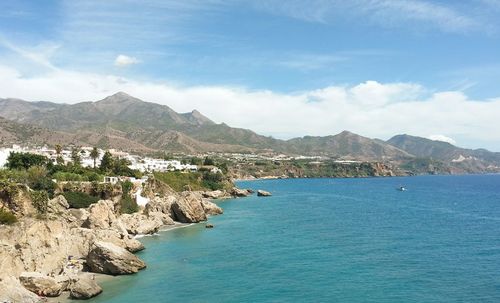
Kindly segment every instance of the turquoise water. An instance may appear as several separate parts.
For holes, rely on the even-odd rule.
[[[274,196],[267,198],[252,197],[220,202],[226,214],[209,219],[215,229],[205,229],[203,223],[141,239],[148,249],[138,254],[148,263],[148,268],[136,275],[114,279],[103,284],[104,293],[90,302],[404,302],[500,302],[500,175],[482,175],[478,176],[433,176],[402,178],[338,179],[303,179],[242,182],[238,186],[271,191]],[[402,184],[409,190],[402,192],[395,190]]]

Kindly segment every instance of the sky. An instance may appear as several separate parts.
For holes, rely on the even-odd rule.
[[[372,138],[388,139],[394,135],[404,133],[450,142],[462,147],[500,150],[500,67],[500,0],[437,1],[421,0],[286,0],[185,0],[181,1],[165,0],[58,0],[32,1],[0,1],[0,98],[18,98],[31,101],[47,101],[71,103],[99,100],[120,90],[147,101],[164,104],[181,113],[196,109],[216,122],[251,129],[261,134],[283,139],[307,135],[331,135],[347,130]]]

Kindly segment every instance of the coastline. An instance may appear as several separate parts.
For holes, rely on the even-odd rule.
[[[134,238],[139,240],[142,238],[156,236],[160,235],[162,233],[171,231],[182,228],[188,227],[197,224],[203,223],[204,222],[194,223],[181,223],[177,222],[173,225],[165,225],[160,228],[157,233],[151,234],[143,234],[135,235]],[[82,301],[70,298],[70,294],[69,291],[63,291],[60,296],[56,297],[45,297],[45,302],[50,303],[64,303]],[[78,274],[89,274],[94,276],[97,284],[101,285],[102,282],[119,279],[125,276],[121,275],[116,275],[116,276],[105,274],[86,272],[81,272]],[[103,292],[107,291],[103,288]],[[147,247],[144,248],[147,249]]]
[[[104,280],[108,284],[114,284],[109,281],[119,275],[134,274],[148,266],[136,253],[146,248],[140,239],[200,223],[205,223],[212,216],[222,214],[224,210],[211,201],[222,201],[229,193],[220,191],[204,192],[187,191],[179,193],[172,192],[162,197],[155,196],[147,206],[132,214],[116,214],[114,200],[100,200],[85,209],[70,209],[64,197],[58,196],[47,203],[51,206],[46,218],[33,218],[27,215],[14,225],[0,229],[1,242],[0,257],[5,260],[1,264],[0,278],[1,288],[6,287],[5,291],[0,291],[0,302],[69,302],[75,300],[70,298],[70,289],[75,290],[76,296],[82,298],[91,298],[107,290],[98,285]],[[20,280],[21,273],[30,280],[41,281],[34,285],[39,289],[28,289]],[[55,282],[54,290],[59,286],[60,291],[46,292],[51,291],[46,284]],[[11,252],[14,250],[21,253],[21,258]],[[21,231],[21,237],[15,235],[14,230]],[[31,203],[30,200],[19,200],[19,203]]]

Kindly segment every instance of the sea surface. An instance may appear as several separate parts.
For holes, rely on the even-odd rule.
[[[197,224],[141,239],[147,248],[138,255],[147,262],[148,268],[135,275],[112,279],[103,283],[104,293],[90,302],[359,302],[500,302],[500,175],[475,175],[471,176],[432,176],[393,178],[342,179],[299,179],[238,182],[239,187],[268,190],[274,194],[270,198],[252,197],[224,201],[218,204],[224,209],[224,215],[209,218],[215,229],[205,229],[203,224]],[[395,190],[400,186],[406,186],[407,191]]]

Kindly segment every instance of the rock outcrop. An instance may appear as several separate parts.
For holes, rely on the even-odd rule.
[[[145,263],[137,257],[125,249],[108,242],[96,242],[87,257],[87,265],[92,272],[115,275],[130,274],[135,273],[146,267]]]
[[[216,190],[214,191],[208,191],[202,192],[202,196],[205,198],[214,199],[218,199],[222,198],[226,195],[226,191]]]
[[[202,202],[203,209],[204,209],[206,214],[209,215],[218,215],[223,213],[223,212],[222,208],[221,208],[214,203],[206,199],[203,199]]]
[[[9,276],[10,277],[4,277],[0,279],[0,302],[13,302],[34,303],[38,303],[43,302],[41,297],[23,287],[19,280],[17,278]]]
[[[53,297],[60,296],[62,289],[61,285],[57,282],[55,278],[44,275],[38,272],[25,272],[20,275],[19,279],[22,285],[27,289],[31,291],[40,296]]]
[[[273,195],[270,192],[262,190],[257,190],[257,196],[263,197],[267,197]]]
[[[121,220],[124,224],[128,232],[129,233],[134,235],[141,234],[152,234],[158,232],[159,228],[164,224],[161,218],[152,216],[148,216],[141,214],[135,213],[133,214],[125,214],[120,217]]]
[[[155,197],[151,199],[149,203],[145,206],[144,212],[146,215],[150,215],[152,213],[159,212],[163,213],[167,215],[173,220],[175,219],[175,214],[172,208],[172,204],[176,203],[177,197],[173,195],[168,195],[170,196],[162,197]]]
[[[252,194],[252,191],[250,191],[246,189],[240,189],[235,187],[233,188],[232,188],[230,192],[231,196],[236,197],[246,197]]]
[[[91,205],[88,209],[89,214],[88,217],[82,226],[86,228],[96,229],[103,228],[109,228],[114,220],[116,220],[116,216],[114,210],[114,202],[111,200],[101,200],[96,203]]]
[[[89,299],[96,296],[102,292],[102,288],[96,283],[94,277],[91,275],[85,274],[87,275],[80,275],[76,278],[71,280],[71,284],[69,288],[70,293],[70,297],[74,299]]]
[[[176,218],[178,222],[187,223],[195,223],[208,220],[200,198],[195,194],[191,192],[184,192],[181,197],[172,204],[172,208]]]
[[[61,195],[59,195],[54,198],[48,201],[48,212],[50,212],[56,214],[61,213],[65,211],[70,207],[66,199]]]

